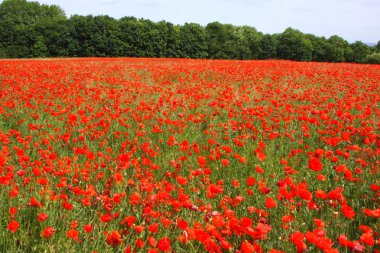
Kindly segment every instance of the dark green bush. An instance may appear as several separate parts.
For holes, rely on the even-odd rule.
[[[380,53],[374,53],[370,55],[369,55],[366,57],[365,58],[363,62],[365,63],[372,64],[380,64]]]

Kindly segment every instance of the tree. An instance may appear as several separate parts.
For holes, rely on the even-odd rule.
[[[52,23],[59,22],[66,19],[65,14],[62,9],[55,5],[42,5],[37,2],[29,2],[25,0],[4,0],[0,5],[0,34],[2,35],[0,41],[0,47],[5,49],[7,52],[7,57],[29,57],[34,55],[33,50],[35,53],[36,48],[47,48],[46,41],[43,34],[40,33],[41,30],[36,30],[37,27],[42,27],[47,23]]]
[[[242,27],[235,26],[231,26],[227,28],[230,35],[229,37],[228,35],[228,39],[225,44],[226,56],[230,59],[251,59],[252,57],[251,51],[249,47],[249,45],[248,38],[246,32],[248,30]]]
[[[161,35],[161,31],[155,23],[149,20],[145,19],[137,19],[133,17],[125,17],[120,20],[121,24],[121,34],[120,38],[125,44],[124,48],[126,55],[130,56],[145,57],[165,57],[166,39]]]
[[[254,28],[250,28],[246,26],[240,27],[233,26],[229,24],[222,24],[218,22],[211,22],[206,27],[208,54],[210,58],[235,59],[252,59],[253,57],[252,52],[257,50],[259,41],[256,30]]]
[[[328,46],[329,46],[326,38],[324,37],[318,37],[312,34],[305,34],[306,38],[311,42],[313,50],[312,51],[312,61],[324,62],[328,61],[327,54]]]
[[[43,37],[39,35],[36,35],[34,39],[34,42],[30,50],[32,58],[33,57],[47,57],[48,55],[48,48]]]
[[[158,28],[160,31],[161,36],[164,37],[166,46],[164,55],[165,57],[174,58],[180,57],[179,49],[180,45],[180,26],[178,25],[173,25],[172,23],[164,21],[160,21],[158,24]]]
[[[74,15],[67,21],[68,27],[69,38],[68,45],[68,55],[76,57],[82,57],[95,56],[96,54],[92,39],[93,35],[96,31],[96,26],[94,21],[94,17],[92,15],[84,16]]]
[[[277,54],[280,58],[284,59],[302,61],[312,61],[312,54],[313,50],[312,43],[308,40],[304,34],[297,30],[291,28],[287,28],[283,33],[279,35],[278,39],[278,43]]]
[[[277,43],[278,43],[276,38],[274,35],[264,34],[266,35],[262,36],[259,42],[259,46],[258,59],[273,59],[277,58]]]
[[[139,27],[138,20],[134,17],[124,17],[119,20],[120,34],[120,38],[123,43],[122,54],[122,55],[127,56],[139,56],[139,52],[140,50],[138,45],[139,43]]]
[[[140,40],[142,48],[142,52],[144,57],[164,57],[166,48],[166,39],[161,32],[166,33],[166,28],[157,24],[149,19],[140,19],[139,22],[141,23],[142,31],[140,34],[142,39]],[[162,30],[159,29],[162,28]]]
[[[47,56],[53,57],[62,56],[68,56],[68,52],[67,50],[69,38],[68,28],[66,19],[53,19],[49,20],[45,20],[44,22],[40,22],[34,26],[32,30],[37,34],[37,37],[42,37],[43,42],[47,48]]]
[[[349,54],[347,53],[352,53],[348,51],[349,47],[349,43],[345,40],[337,35],[333,35],[327,40],[328,42],[327,55],[327,60],[330,62],[344,62]]]
[[[363,61],[364,63],[373,64],[380,64],[380,53],[373,53],[373,54],[366,56]]]
[[[350,47],[352,51],[352,58],[350,59],[349,60],[353,62],[362,62],[366,56],[370,54],[370,47],[362,42],[358,41],[356,41],[350,45]]]
[[[94,26],[94,30],[92,34],[91,33],[90,45],[94,48],[95,52],[95,56],[99,56],[103,57],[106,56],[111,57],[120,56],[122,51],[122,42],[119,37],[120,35],[120,30],[116,19],[105,15],[103,16],[96,16],[93,18]]]
[[[221,54],[221,58],[226,59],[242,59],[243,57],[250,58],[250,54],[248,46],[245,40],[244,34],[239,31],[239,28],[229,24],[225,24],[221,26],[223,26],[224,34],[225,32],[224,38],[221,42],[222,47]]]
[[[241,53],[240,59],[257,59],[259,58],[260,48],[260,42],[263,35],[263,34],[258,32],[255,28],[247,26],[236,27],[236,31],[238,38],[239,36],[239,41],[241,44],[239,48]]]
[[[208,58],[207,48],[208,50],[207,43],[207,36],[205,28],[204,28],[198,24],[192,23],[186,23],[180,27],[179,32],[179,56],[187,58]]]
[[[380,52],[380,39],[375,47],[375,50],[376,52]]]
[[[229,33],[228,35],[227,27],[222,24],[218,22],[214,22],[207,24],[206,28],[205,28],[207,36],[206,42],[207,40],[208,54],[209,58],[214,59],[223,58],[227,58],[225,52],[226,51],[225,44],[228,39]]]
[[[219,59],[285,59],[303,61],[355,62],[370,61],[379,57],[375,54],[372,58],[373,53],[380,52],[380,40],[375,47],[370,47],[360,41],[350,44],[340,36],[334,35],[327,39],[310,34],[304,34],[298,30],[287,28],[282,34],[264,35],[251,26],[236,26],[214,22],[209,23],[206,27],[193,23],[186,23],[182,25],[175,25],[167,21],[154,22],[147,19],[137,19],[133,17],[124,17],[118,20],[106,15],[94,16],[90,15],[86,16],[75,15],[67,19],[63,10],[58,5],[47,5],[25,0],[4,0],[0,5],[0,58],[43,57],[72,56],[77,57],[103,56],[164,57],[204,58]]]

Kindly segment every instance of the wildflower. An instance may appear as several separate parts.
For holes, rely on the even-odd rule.
[[[40,213],[39,215],[38,213],[38,221],[41,222],[48,219],[48,215],[44,213]]]
[[[90,233],[92,230],[92,225],[90,224],[85,224],[83,227],[86,233]]]
[[[55,229],[53,227],[49,226],[50,227],[46,227],[41,233],[41,236],[46,239],[48,239],[52,237],[55,233]]]
[[[66,233],[67,237],[68,237],[76,241],[80,240],[79,239],[79,232],[77,230],[73,229],[72,229],[66,232],[68,233]]]
[[[318,158],[312,157],[310,158],[309,159],[309,169],[313,170],[314,171],[321,171],[322,169],[322,164]]]
[[[269,209],[273,208],[277,206],[277,202],[272,198],[271,197],[267,197],[265,202],[265,206]]]
[[[165,237],[162,238],[158,241],[157,248],[162,251],[165,252],[169,252],[171,248],[170,245],[171,242],[169,238]]]
[[[119,232],[115,230],[114,230],[110,233],[109,233],[106,239],[107,244],[111,246],[111,247],[115,247],[119,246],[122,242],[121,236]]]
[[[13,220],[8,224],[7,229],[8,227],[8,229],[11,233],[15,233],[18,229],[19,227],[19,223],[17,221]]]

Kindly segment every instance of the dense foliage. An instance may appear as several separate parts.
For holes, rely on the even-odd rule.
[[[137,19],[133,17],[124,17],[118,20],[108,16],[85,16],[75,15],[68,18],[60,7],[54,5],[50,6],[24,0],[4,0],[0,5],[0,58],[56,57],[87,57],[92,56],[107,57],[154,57],[228,59],[283,59],[303,61],[361,62],[376,50],[380,52],[379,45],[371,47],[359,41],[350,44],[345,40],[336,35],[327,39],[310,34],[306,34],[291,28],[286,29],[283,33],[271,35],[258,32],[255,28],[247,26],[235,26],[213,22],[204,27],[194,23],[187,23],[183,25],[175,25],[166,21],[154,22],[144,19]]]
[[[87,58],[83,59],[22,60],[0,60],[0,67],[0,242],[0,252],[184,252],[224,252],[247,253],[321,252],[330,253],[347,252],[380,253],[380,118],[380,65],[341,64],[282,61],[232,61],[222,60]],[[188,26],[191,31],[200,31],[198,26]]]
[[[376,53],[375,53],[367,56],[364,60],[364,62],[371,64],[380,64],[380,52]]]

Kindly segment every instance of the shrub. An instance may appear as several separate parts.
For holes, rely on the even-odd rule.
[[[369,55],[366,57],[365,58],[363,61],[364,63],[373,64],[380,64],[380,53],[374,53],[370,55]]]

